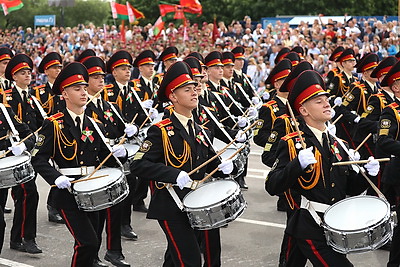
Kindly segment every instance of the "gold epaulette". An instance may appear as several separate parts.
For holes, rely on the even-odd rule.
[[[63,117],[65,115],[61,112],[59,112],[47,118],[47,120],[54,122],[52,121],[57,120]]]
[[[114,86],[114,84],[108,84],[103,87],[106,89],[113,88]]]
[[[171,118],[167,118],[163,120],[155,124],[153,124],[160,128],[162,128],[172,123],[173,122],[169,119]]]
[[[267,107],[272,105],[278,102],[274,101],[276,100],[271,100],[266,103],[261,106]]]
[[[165,108],[165,109],[170,110],[174,108],[174,106],[172,104],[166,107]]]
[[[8,89],[8,90],[3,91],[3,94],[8,94],[12,93],[12,89]]]
[[[206,106],[204,107],[207,108],[211,111],[215,111],[215,108]]]
[[[396,109],[400,106],[395,102],[392,103],[386,106],[393,109]]]
[[[133,87],[134,90],[138,92],[142,91],[139,89],[141,88],[139,88],[135,86],[136,87]]]
[[[286,141],[294,137],[298,136],[298,132],[297,131],[295,132],[290,133],[285,136],[281,138],[282,140]]]
[[[276,118],[284,119],[289,118],[291,117],[287,114],[284,114],[279,116]]]
[[[33,87],[34,90],[41,89],[39,88],[44,88],[46,85],[47,84],[43,84],[38,86]]]

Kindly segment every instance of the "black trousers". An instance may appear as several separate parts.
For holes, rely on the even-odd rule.
[[[99,242],[98,251],[102,242],[102,233],[105,225],[106,237],[106,246],[107,250],[111,250],[122,251],[121,242],[121,219],[122,203],[113,206],[109,208],[99,211],[99,224],[97,231],[97,235]]]
[[[286,266],[289,267],[294,267],[305,266],[305,261],[302,265],[303,257],[307,258],[312,264],[315,267],[352,267],[353,265],[346,257],[345,255],[334,251],[331,247],[328,246],[325,240],[316,240],[292,238],[294,243],[292,247],[292,251],[290,252]]]
[[[86,212],[78,210],[66,210],[62,209],[58,211],[64,220],[67,227],[70,232],[75,240],[74,251],[71,262],[71,267],[85,267],[92,266],[94,260],[97,256],[97,251],[99,242],[97,238],[97,234],[96,229],[98,229],[98,212]]]
[[[144,200],[147,196],[148,189],[149,185],[149,181],[145,179],[137,178],[134,182],[134,187],[133,185],[134,190],[132,202],[133,205],[136,206],[144,205]]]
[[[387,264],[388,267],[396,267],[400,266],[400,229],[398,224],[394,229],[394,233],[393,235],[390,249],[389,260]],[[394,195],[396,206],[396,210],[397,214],[400,214],[400,185],[391,185],[392,190]]]
[[[36,185],[36,176],[35,178],[23,184],[12,187],[12,191],[11,192],[14,203],[15,208],[13,220],[13,224],[11,230],[10,241],[17,242],[22,242],[22,238],[28,240],[36,238],[37,222],[37,211],[39,199],[39,196]]]
[[[191,227],[188,221],[174,221],[158,220],[159,223],[166,236],[168,243],[167,249],[165,253],[163,267],[184,266],[201,266],[201,254],[203,251],[205,261],[204,266],[221,266],[220,258],[221,254],[220,236],[219,229],[216,229],[204,231],[197,231],[192,228]]]

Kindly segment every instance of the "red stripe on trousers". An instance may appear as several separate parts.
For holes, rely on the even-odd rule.
[[[176,251],[178,258],[180,262],[180,266],[183,267],[184,267],[184,264],[182,260],[181,254],[177,245],[172,234],[172,232],[171,232],[169,227],[167,221],[164,221],[164,225],[170,238],[173,245]]]
[[[61,209],[61,213],[64,220],[67,226],[67,227],[70,231],[75,240],[76,240],[77,244],[78,245],[74,246],[74,253],[72,263],[71,262],[72,267],[75,267],[76,265],[77,252],[77,248],[81,245],[79,241],[76,237],[74,232],[68,219],[63,209]]]
[[[292,237],[290,236],[288,236],[287,250],[286,253],[286,261],[288,261],[292,246]]]
[[[211,267],[211,260],[210,249],[209,238],[209,234],[208,230],[204,230],[206,231],[203,231],[205,236],[205,244],[206,254],[207,258],[208,266]]]
[[[21,233],[21,237],[24,237],[25,235],[25,228],[26,216],[26,212],[27,202],[26,204],[27,196],[27,192],[24,184],[21,184],[21,188],[23,189],[23,193],[24,199],[22,206],[22,216]]]
[[[329,267],[329,266],[322,257],[317,250],[311,240],[306,240],[306,241],[310,246],[314,254],[324,267]]]

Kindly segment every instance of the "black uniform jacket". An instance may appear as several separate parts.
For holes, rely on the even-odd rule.
[[[1,95],[1,100],[4,104],[3,98],[6,97],[6,102],[10,105],[14,112],[23,122],[27,124],[32,131],[37,130],[42,124],[44,119],[35,103],[32,99],[32,95],[28,95],[27,98],[29,103],[24,103],[20,95],[14,86],[10,91],[5,92],[5,94]]]
[[[196,167],[200,165],[215,154],[212,148],[204,134],[206,134],[210,136],[208,130],[201,131],[201,127],[195,122],[195,131],[196,139],[192,141],[184,127],[173,113],[169,118],[165,119],[149,128],[147,137],[136,154],[134,160],[131,165],[131,172],[140,178],[161,182],[175,184],[179,173],[183,171],[189,172]],[[179,209],[165,186],[160,183],[156,183],[152,196],[147,217],[151,219],[166,220],[187,220],[186,214]],[[218,158],[191,176],[191,180],[200,180],[204,178],[206,171],[210,172],[218,166],[220,161]],[[173,188],[181,200],[182,198],[192,190],[185,187],[182,191],[176,185]],[[224,176],[219,170],[214,176]]]
[[[348,161],[348,156],[342,148],[333,137],[329,135],[329,142],[332,148],[329,154],[323,150],[321,145],[315,136],[305,124],[300,124],[302,135],[307,147],[314,146],[313,151],[318,163],[314,164],[312,169],[302,170],[297,156],[301,146],[296,144],[301,142],[296,131],[286,136],[280,141],[277,152],[277,159],[267,178],[265,185],[266,190],[272,195],[283,193],[285,190],[292,189],[304,196],[309,200],[325,204],[331,205],[343,199],[348,195],[353,195],[361,193],[368,186],[365,178],[353,171],[349,165],[343,166],[332,166],[332,162],[344,161]],[[324,240],[323,228],[318,226],[307,209],[298,209],[289,220],[286,232],[289,234],[298,238]]]
[[[44,84],[32,88],[31,94],[35,96],[47,114],[50,115],[57,113],[65,109],[65,102],[62,96],[60,95],[54,95],[54,94],[51,87],[49,83],[47,82],[48,83]]]
[[[97,166],[101,161],[107,157],[110,152],[93,125],[87,116],[84,117],[83,125],[86,135],[79,131],[67,110],[56,114],[44,121],[43,128],[39,131],[38,140],[32,154],[32,164],[34,168],[46,181],[49,185],[53,185],[55,180],[62,174],[48,162],[50,158],[57,164],[59,168],[71,168],[83,166]],[[67,189],[52,188],[54,195],[56,208],[69,209],[78,209],[73,196]],[[105,165],[113,167],[120,167],[112,155],[107,161]],[[69,176],[78,179],[82,176]],[[122,164],[126,158],[121,160]]]
[[[273,99],[262,105],[259,111],[259,117],[258,115],[259,120],[257,124],[256,129],[254,132],[254,137],[253,139],[256,144],[262,147],[264,147],[266,144],[275,120],[278,117],[284,114],[287,114],[287,109],[285,104],[276,96]]]
[[[14,113],[11,108],[8,104],[5,104],[6,108],[7,111],[10,117],[12,122],[19,134],[19,138],[22,139],[26,137],[32,132],[27,125],[19,120],[19,119]],[[2,110],[1,108],[0,111],[0,137],[6,136],[9,133],[10,127]],[[26,146],[28,151],[32,150],[35,144],[36,140],[35,134],[30,137],[24,141],[25,146]],[[5,139],[0,140],[0,150],[7,150],[11,145],[9,138],[5,138]],[[12,153],[7,154],[12,156]]]

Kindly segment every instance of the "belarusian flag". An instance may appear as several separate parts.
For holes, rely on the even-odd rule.
[[[119,4],[114,2],[110,2],[112,13],[114,19],[118,18],[122,20],[128,20],[129,18],[129,13],[132,12],[134,18],[138,19],[146,17],[144,15],[144,14],[133,7],[127,2],[127,5]],[[130,11],[128,13],[128,6],[130,7]]]
[[[153,35],[156,37],[158,37],[161,33],[164,28],[164,20],[163,22],[161,15],[154,24],[153,31]]]
[[[21,0],[0,0],[1,8],[3,11],[6,16],[9,12],[11,12],[20,9],[24,6]]]

